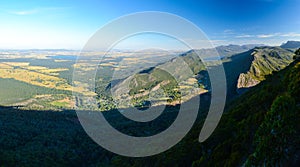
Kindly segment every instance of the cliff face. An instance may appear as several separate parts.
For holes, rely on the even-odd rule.
[[[258,84],[259,82],[260,84],[260,81],[253,78],[247,73],[248,74],[241,73],[238,79],[237,89],[238,88],[247,88],[252,87]]]
[[[253,60],[249,69],[246,73],[241,73],[239,76],[237,86],[238,89],[243,88],[248,88],[252,87],[256,85],[262,81],[265,80],[265,76],[272,74],[274,71],[278,71],[284,68],[290,64],[293,60],[294,53],[291,52],[287,50],[277,47],[261,47],[253,49],[251,55],[253,58]]]

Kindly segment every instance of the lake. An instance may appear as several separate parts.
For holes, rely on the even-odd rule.
[[[75,55],[57,55],[53,56],[46,56],[52,59],[67,60],[76,60],[77,58],[77,56]]]

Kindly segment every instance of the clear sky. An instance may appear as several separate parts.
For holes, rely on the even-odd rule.
[[[205,32],[208,37],[215,45],[230,44],[262,43],[272,45],[278,45],[288,40],[300,40],[300,21],[299,17],[300,5],[300,0],[193,0],[131,0],[81,0],[28,0],[24,1],[16,0],[0,1],[0,18],[1,22],[0,31],[0,49],[56,48],[77,49],[81,49],[87,40],[102,26],[111,20],[130,13],[146,11],[158,11],[169,12],[178,15],[187,19],[194,23]]]

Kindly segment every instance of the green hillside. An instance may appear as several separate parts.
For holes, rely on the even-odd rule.
[[[279,47],[260,47],[253,49],[251,52],[251,56],[253,56],[253,60],[250,67],[248,71],[244,73],[241,73],[238,79],[237,89],[238,88],[248,88],[256,85],[260,82],[264,80],[265,80],[265,76],[269,75],[284,68],[292,62],[293,60],[294,53]]]
[[[115,158],[114,165],[128,164],[135,166],[231,166],[298,166],[300,162],[298,158],[300,154],[300,127],[298,123],[300,120],[300,110],[299,106],[300,102],[300,91],[299,87],[300,83],[300,62],[295,62],[285,69],[277,73],[267,77],[263,82],[227,105],[226,110],[217,128],[211,137],[203,143],[198,143],[197,138],[203,121],[199,121],[194,127],[188,136],[179,144],[170,150],[162,154],[146,159],[140,159],[134,160],[122,157]]]
[[[182,100],[182,97],[189,98],[192,94],[197,95],[197,92],[205,91],[204,83],[197,82],[197,75],[201,72],[206,71],[204,65],[195,51],[191,51],[180,55],[170,60],[151,68],[146,69],[134,75],[121,80],[115,81],[115,85],[109,85],[105,90],[101,89],[97,89],[97,93],[103,98],[99,100],[102,105],[99,109],[104,108],[104,109],[111,108],[112,104],[108,104],[111,102],[104,102],[103,97],[103,92],[110,88],[114,91],[117,96],[115,98],[124,100],[118,103],[121,107],[130,103],[133,106],[142,106],[148,99],[150,95],[157,104],[161,104],[166,101],[170,103],[178,100]],[[130,89],[127,91],[125,90]]]

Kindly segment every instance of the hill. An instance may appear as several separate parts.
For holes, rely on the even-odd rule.
[[[112,91],[115,96],[119,101],[118,105],[122,107],[131,107],[127,105],[131,103],[131,106],[142,106],[147,100],[150,96],[153,100],[151,105],[156,105],[165,104],[166,102],[173,103],[181,103],[177,100],[187,100],[195,95],[206,91],[204,84],[198,82],[196,78],[201,71],[205,71],[205,67],[201,60],[195,52],[191,51],[186,54],[182,54],[166,62],[150,68],[143,70],[136,74],[119,81],[113,82],[112,87]]]
[[[287,42],[282,44],[280,47],[286,49],[295,49],[300,48],[300,41],[287,41]]]
[[[226,74],[227,83],[228,97],[231,98],[238,93],[239,94],[263,81],[267,75],[271,74],[284,68],[293,60],[294,53],[288,50],[278,47],[263,46],[252,48],[258,45],[246,45],[242,46],[236,45],[230,45],[226,46],[220,46],[215,49],[209,49],[193,50],[183,53],[178,56],[156,66],[143,70],[132,76],[111,82],[112,84],[105,88],[107,92],[111,87],[117,103],[113,105],[125,108],[132,106],[143,106],[143,104],[149,104],[148,98],[152,97],[152,105],[171,104],[178,104],[191,98],[196,95],[210,91],[210,82],[207,67],[212,68],[221,65],[215,60],[221,60],[217,57],[218,53],[223,55],[221,59]],[[108,108],[105,105],[110,103],[102,100],[102,104],[106,104],[101,108],[105,110]],[[205,65],[199,57],[199,54],[205,61]],[[98,90],[99,94],[103,94],[103,90]]]
[[[292,62],[293,60],[294,53],[291,52],[287,50],[277,47],[259,47],[252,50],[251,51],[251,56],[253,57],[253,61],[252,61],[248,71],[246,73],[242,73],[239,75],[237,87],[239,89],[252,87],[256,85],[263,80],[265,80],[265,76],[269,75],[284,68]]]
[[[240,45],[231,45],[233,44],[225,46],[220,46],[216,47],[216,49],[218,52],[220,56],[231,56],[235,54],[241,53],[247,51],[256,47],[263,46],[262,44],[256,44]]]
[[[277,73],[268,76],[265,81],[256,86],[227,105],[226,110],[217,128],[211,137],[203,143],[198,143],[197,138],[203,123],[202,118],[198,121],[190,133],[180,143],[170,150],[162,154],[144,159],[133,159],[121,157],[116,157],[112,160],[114,165],[130,164],[132,166],[191,166],[195,167],[200,166],[299,166],[300,162],[299,158],[300,152],[300,127],[298,123],[300,120],[300,107],[300,91],[299,87],[300,81],[300,62],[294,62],[285,69]]]

